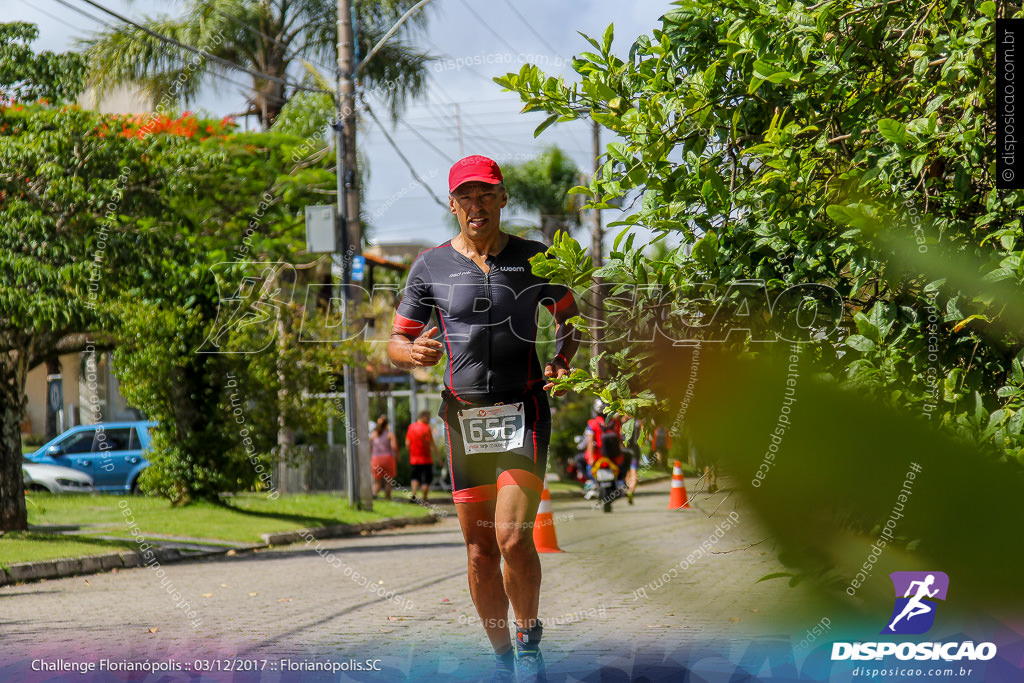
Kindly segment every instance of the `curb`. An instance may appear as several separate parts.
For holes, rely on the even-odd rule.
[[[433,524],[439,520],[433,514],[425,517],[394,518],[367,523],[336,525],[276,534],[261,534],[264,544],[255,544],[242,547],[221,548],[205,551],[182,551],[176,548],[164,548],[147,551],[160,564],[165,564],[268,548],[274,545],[285,545],[305,540],[311,536],[318,539],[354,536],[363,533],[420,524]],[[118,553],[12,564],[6,570],[0,567],[0,586],[11,584],[101,573],[115,569],[139,567],[147,563],[141,551],[128,551]]]
[[[0,569],[0,585],[88,574],[100,573],[114,569],[135,567],[143,564],[142,552],[132,551],[127,552],[34,562],[12,564],[6,570]],[[151,552],[158,562],[163,564],[208,554],[203,552],[184,556],[178,549],[158,549]]]
[[[346,524],[315,528],[275,534],[261,534],[265,546],[284,545],[305,541],[311,537],[316,539],[337,538],[358,535],[365,531],[376,531],[412,525],[437,523],[438,519],[434,514],[423,517],[413,517],[397,518],[357,524]]]

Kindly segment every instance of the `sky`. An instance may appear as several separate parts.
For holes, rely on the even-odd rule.
[[[413,42],[439,59],[428,66],[429,80],[425,96],[411,103],[396,126],[380,114],[385,110],[380,104],[374,108],[417,173],[429,184],[437,197],[446,201],[448,170],[454,160],[469,154],[486,154],[503,165],[532,159],[555,143],[585,171],[593,169],[593,151],[589,121],[554,125],[535,139],[532,132],[545,115],[520,113],[522,105],[518,95],[502,91],[491,79],[532,62],[549,74],[575,80],[569,61],[574,54],[591,49],[577,31],[599,39],[609,24],[616,26],[613,50],[624,56],[635,38],[659,26],[658,18],[671,6],[667,0],[436,0],[428,8],[428,27],[413,35]],[[447,207],[440,207],[415,178],[373,122],[365,118],[358,140],[361,158],[369,164],[363,209],[371,217],[370,241],[380,243],[414,241],[440,243],[453,235]],[[0,0],[0,21],[29,21],[39,25],[40,37],[33,46],[36,50],[64,51],[103,26],[54,0]],[[193,107],[220,117],[245,109],[242,88],[214,79]],[[100,4],[135,19],[179,12],[183,3],[157,0],[100,0]],[[64,0],[98,18],[106,16],[79,0]],[[535,222],[529,215],[505,214],[514,224]],[[604,224],[617,218],[615,209],[602,212]],[[587,245],[590,239],[582,229],[576,236]],[[234,79],[245,83],[249,78],[240,72]],[[603,130],[602,145],[612,140]]]

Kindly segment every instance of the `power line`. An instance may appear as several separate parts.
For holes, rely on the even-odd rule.
[[[490,27],[490,24],[479,15],[466,0],[459,0],[466,8],[480,23],[482,25],[514,54],[518,54],[517,50],[513,47],[500,35]]]
[[[515,7],[513,3],[509,0],[505,0],[505,4],[515,13],[520,20],[534,36],[536,36],[552,53],[552,54],[558,55],[558,50],[550,45],[533,27]]]
[[[206,5],[224,18],[252,32],[269,40],[275,44],[287,49],[291,47],[289,44],[285,43],[257,28],[219,9],[213,7],[212,0],[207,0]],[[332,69],[313,59],[309,59],[308,61],[330,73]],[[295,54],[291,55],[294,59]]]
[[[358,62],[352,75],[354,77],[358,76],[367,62],[379,51],[385,42],[399,30],[404,23],[409,18],[432,0],[420,0],[416,4],[403,14],[400,18],[371,49],[363,59]]]
[[[451,58],[451,54],[439,47],[427,38],[424,38],[424,42],[429,46],[438,51],[442,56]],[[480,77],[489,82],[493,82],[492,79],[479,71],[468,65],[463,65],[462,68]]]
[[[406,121],[406,116],[399,119],[398,123],[404,126],[408,131],[413,133],[417,137],[450,163],[454,163],[455,159],[451,157],[445,152],[439,148],[418,130],[412,126]]]
[[[64,20],[58,16],[48,12],[45,10],[29,3],[28,0],[21,0],[22,3],[28,7],[74,30],[80,30],[81,27],[72,24]]]
[[[108,29],[114,29],[113,25],[79,8],[64,3],[59,0],[54,0],[70,9]],[[213,71],[208,74],[240,87],[245,91],[252,90],[251,85],[234,80],[223,74]],[[40,8],[32,7],[36,10],[72,28],[77,29],[82,28],[65,22],[55,15],[48,13]],[[281,103],[287,103],[286,99],[272,93],[264,93],[264,96],[270,98]],[[25,5],[29,4],[27,0],[21,0]]]
[[[414,177],[428,192],[437,204],[447,210],[448,206],[440,200],[429,185],[419,175],[411,163],[391,137],[388,132],[386,127],[381,123],[369,105],[364,98],[363,102],[365,109],[372,119],[378,126],[386,139],[400,158],[406,165]]]
[[[427,138],[414,128],[404,121],[400,122],[411,132],[450,163],[454,163],[456,160],[444,152],[436,146]]]
[[[305,91],[334,95],[329,91],[293,83],[284,79],[251,69],[185,44],[175,39],[163,35],[118,13],[103,6],[93,0],[79,0],[127,24],[133,26],[159,40],[196,54],[229,68],[241,71],[253,76]],[[67,7],[72,7],[66,0],[54,0]]]
[[[71,5],[61,0],[54,0],[75,12],[92,20],[108,28],[109,24],[103,20],[91,14],[80,8]]]
[[[535,157],[541,155],[547,146],[535,141],[531,143],[514,139],[468,134],[464,136],[473,147],[488,147],[480,151],[495,158],[507,155],[509,146],[531,151]],[[577,154],[585,157],[589,155],[589,151],[577,146],[559,144],[558,147],[564,152]],[[403,137],[401,130],[398,135],[394,136],[395,140],[400,141],[404,144],[413,139],[409,137]]]
[[[582,150],[585,146],[576,135],[572,125],[575,122],[567,122],[559,126],[559,130],[565,131]],[[474,106],[487,103],[503,103],[506,101],[502,98],[494,98],[486,100],[474,100],[473,102],[461,103],[462,104]],[[440,84],[435,82],[434,87],[450,101],[454,103],[454,99]],[[490,115],[490,112],[476,112],[479,114],[485,114]],[[521,112],[513,115],[517,117],[522,116]]]
[[[527,126],[531,126],[535,128],[540,122],[527,120],[517,121],[491,121],[476,125],[500,127],[503,131],[514,127]],[[442,126],[432,125],[418,124],[421,130],[434,131],[441,131],[450,130],[451,126],[441,125]],[[416,120],[423,120],[428,117],[416,117]],[[524,129],[518,128],[519,132],[524,132]],[[486,134],[491,131],[485,131]]]
[[[486,134],[482,127],[479,126],[467,116],[467,117],[464,121],[464,126],[466,130],[475,129],[479,131],[482,131]],[[453,97],[438,84],[435,84],[437,91],[446,97],[450,104],[461,106],[461,103],[456,103]],[[436,107],[432,105],[428,99],[425,104],[432,109],[439,108],[444,103],[439,103]],[[443,123],[447,117],[447,113],[442,110],[443,116],[437,118]]]

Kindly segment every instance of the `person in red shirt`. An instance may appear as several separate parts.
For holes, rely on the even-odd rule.
[[[417,490],[422,486],[424,504],[428,502],[429,490],[433,477],[433,435],[429,423],[430,415],[429,411],[423,411],[418,414],[418,419],[409,426],[406,437],[406,446],[409,452],[409,459],[412,471],[411,480],[412,495],[409,502],[417,503]]]
[[[592,466],[602,455],[606,456],[621,469],[624,461],[621,440],[621,421],[614,415],[605,417],[604,413],[605,403],[599,399],[595,399],[593,406],[593,417],[589,420],[585,431],[586,455],[587,465]]]

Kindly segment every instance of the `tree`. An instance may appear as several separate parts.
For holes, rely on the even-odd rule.
[[[72,101],[81,93],[86,61],[78,53],[54,53],[46,51],[35,54],[29,46],[38,36],[38,27],[26,22],[0,23],[0,103],[16,101],[27,102],[42,99],[56,103]]]
[[[602,273],[628,285],[660,283],[664,286],[621,307],[619,312],[665,311],[702,293],[704,315],[716,312],[727,298],[745,294],[729,284],[750,279],[764,282],[769,303],[793,285],[827,284],[848,302],[840,321],[843,330],[860,330],[845,345],[851,352],[837,359],[833,342],[818,341],[819,350],[853,381],[903,387],[898,402],[920,405],[932,391],[920,353],[927,357],[927,314],[933,308],[941,313],[940,376],[951,377],[943,423],[954,426],[974,391],[987,395],[984,413],[998,404],[1003,426],[1017,411],[1012,402],[995,400],[995,391],[1013,379],[1015,359],[1022,349],[1018,329],[999,322],[999,313],[982,294],[961,291],[920,270],[928,267],[895,240],[912,235],[911,250],[971,257],[994,280],[1014,279],[1021,227],[1013,212],[1021,195],[994,191],[994,156],[987,137],[995,124],[988,104],[993,75],[987,70],[994,3],[940,10],[935,6],[890,5],[866,23],[867,6],[854,1],[826,3],[809,10],[798,3],[784,3],[775,11],[759,14],[760,3],[729,2],[714,11],[702,2],[682,1],[663,17],[661,29],[637,39],[625,61],[611,52],[612,30],[573,63],[582,81],[572,87],[529,66],[498,81],[520,92],[529,109],[548,109],[553,121],[592,117],[623,140],[608,145],[603,169],[585,190],[596,207],[629,193],[643,195],[638,209],[618,225],[641,225],[662,234],[676,233],[694,245],[690,257],[679,252],[664,260],[646,259],[632,241],[617,243]],[[691,315],[641,319],[641,325],[660,325],[671,338],[705,338],[722,329],[693,323],[697,310],[690,302]],[[549,264],[571,280],[586,263],[576,252]],[[1020,449],[1017,421],[1005,435],[1015,453]],[[782,320],[768,309],[761,327],[777,329]],[[707,297],[707,285],[718,285],[719,295]]]
[[[891,473],[919,443],[924,467],[978,471],[1001,487],[990,508],[1023,523],[1008,498],[1020,495],[1019,464],[1024,456],[1024,404],[1021,192],[995,189],[994,24],[996,3],[879,3],[845,0],[821,3],[681,0],[663,17],[659,28],[635,41],[625,57],[612,53],[613,28],[573,61],[577,84],[546,76],[530,65],[497,81],[520,94],[528,109],[549,111],[548,124],[589,117],[615,133],[600,173],[582,191],[598,209],[627,194],[637,201],[600,275],[617,282],[610,329],[626,330],[608,354],[614,369],[607,381],[579,369],[568,385],[596,391],[619,411],[666,427],[678,422],[690,360],[698,351],[711,357],[694,416],[684,419],[706,450],[727,459],[749,492],[777,415],[779,378],[764,368],[791,346],[762,342],[797,340],[809,393],[802,436],[789,437],[789,459],[776,462],[788,501],[773,513],[764,496],[751,498],[803,567],[855,569],[828,545],[840,529],[870,530],[887,502],[843,487],[853,452],[866,471]],[[959,559],[942,544],[953,527],[969,534],[986,524],[978,514],[956,522],[931,497],[913,528],[931,556],[972,576],[991,600],[997,589],[1020,593],[1004,571],[990,583],[976,568],[1010,564],[1005,557]],[[584,284],[596,269],[575,240],[558,237],[548,259],[537,259],[534,271],[570,285]],[[682,238],[694,248],[651,259],[627,232],[631,225]],[[796,523],[811,510],[841,507],[849,513],[840,524]],[[991,533],[973,547],[1001,546]],[[792,462],[821,477],[796,475]],[[932,492],[953,488],[934,478]],[[665,338],[682,346],[650,343]]]
[[[154,289],[148,282],[133,283],[118,294],[119,333],[115,361],[126,398],[159,424],[154,430],[153,465],[142,475],[141,488],[182,504],[196,499],[217,500],[222,492],[268,486],[272,464],[293,454],[275,451],[273,435],[280,425],[292,432],[321,432],[330,406],[306,406],[302,392],[328,392],[331,377],[349,357],[348,350],[326,342],[318,279],[323,273],[321,258],[306,264],[300,247],[303,227],[302,208],[334,183],[329,159],[295,165],[289,161],[305,141],[273,132],[218,136],[191,142],[201,150],[203,163],[188,170],[191,191],[170,196],[167,210],[177,217],[175,248],[164,257],[156,281],[176,283],[172,289]]]
[[[104,304],[118,282],[151,281],[157,264],[174,245],[172,235],[175,217],[166,213],[166,193],[183,192],[189,176],[179,171],[195,164],[194,156],[168,135],[145,141],[112,133],[110,123],[122,124],[70,107],[54,108],[16,105],[0,108],[0,204],[4,208],[0,229],[0,403],[0,530],[26,529],[25,507],[22,487],[20,426],[25,406],[25,386],[28,370],[49,356],[85,350],[96,340],[108,344],[116,318]],[[105,329],[106,334],[87,334]]]
[[[503,171],[504,182],[508,190],[511,204],[515,207],[538,212],[540,223],[538,227],[543,240],[550,245],[557,230],[569,231],[580,224],[577,196],[568,192],[580,182],[581,172],[574,162],[555,145],[547,149],[542,155],[518,165],[510,166]]]
[[[147,29],[202,51],[215,59],[206,59],[165,42],[131,24],[119,25],[87,41],[93,83],[100,92],[127,83],[139,85],[157,102],[165,98],[187,106],[195,98],[206,79],[192,76],[217,74],[238,79],[240,72],[225,65],[222,59],[265,75],[242,75],[252,82],[248,89],[249,112],[256,115],[265,130],[270,127],[297,91],[293,84],[305,80],[297,65],[304,60],[314,63],[336,64],[337,30],[336,3],[331,0],[302,0],[290,3],[261,2],[257,0],[189,0],[182,18],[160,17],[139,22]],[[421,93],[425,84],[427,55],[415,50],[403,37],[426,24],[426,14],[419,12],[385,44],[363,72],[363,85],[381,93],[396,116],[408,99]],[[358,53],[365,55],[406,10],[414,4],[413,0],[374,0],[356,4]]]
[[[2,529],[25,529],[19,432],[28,370],[50,354],[116,347],[115,364],[126,398],[156,422],[152,462],[142,487],[181,503],[260,485],[270,448],[260,435],[273,434],[281,414],[291,429],[321,431],[328,407],[303,407],[301,391],[286,392],[280,403],[279,381],[311,391],[328,391],[331,376],[349,356],[346,349],[327,343],[299,343],[330,340],[320,295],[305,301],[305,284],[316,284],[317,268],[282,270],[299,276],[274,278],[288,293],[277,298],[252,291],[232,309],[224,285],[238,289],[260,262],[292,264],[303,259],[294,246],[302,229],[301,207],[334,181],[330,167],[307,161],[295,167],[287,162],[305,141],[280,134],[234,134],[230,123],[198,120],[188,114],[174,118],[102,116],[76,109],[18,105],[0,109],[0,201],[3,205],[0,328],[3,429],[0,505]],[[198,353],[210,337],[222,336],[217,351],[259,351],[273,341],[275,315],[269,316],[271,325],[233,325],[226,317],[239,310],[274,310],[279,298],[281,314],[295,317],[295,332],[284,347],[289,359],[284,375],[278,373],[277,353]],[[244,423],[232,412],[243,404]]]

